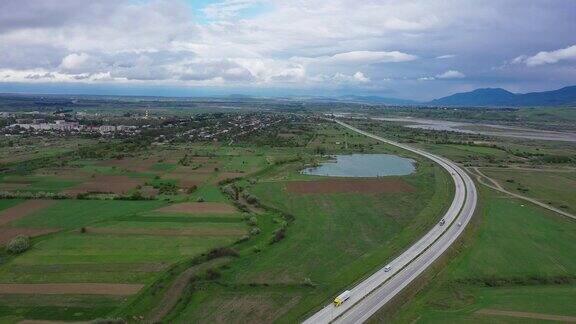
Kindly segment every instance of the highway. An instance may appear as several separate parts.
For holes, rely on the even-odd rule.
[[[474,183],[465,171],[449,160],[408,145],[388,140],[361,130],[338,120],[333,120],[340,125],[358,133],[388,144],[419,154],[437,163],[451,175],[455,185],[455,192],[453,201],[443,217],[445,224],[440,226],[440,217],[438,223],[419,240],[390,262],[391,270],[386,273],[384,266],[366,279],[349,289],[352,293],[350,298],[339,307],[333,306],[330,299],[329,304],[303,322],[307,324],[316,323],[362,323],[368,319],[421,274],[448,249],[464,230],[474,213],[477,201],[477,193]]]

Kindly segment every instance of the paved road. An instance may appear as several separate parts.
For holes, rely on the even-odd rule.
[[[433,160],[449,172],[455,184],[455,193],[454,198],[449,208],[443,217],[447,223],[443,226],[438,224],[413,245],[389,263],[392,269],[388,272],[382,268],[351,289],[351,298],[339,307],[335,307],[330,303],[305,321],[306,324],[317,323],[360,323],[364,322],[420,275],[439,257],[444,253],[463,231],[473,214],[476,206],[477,198],[476,189],[472,180],[462,169],[449,160],[408,145],[394,142],[363,131],[340,121],[336,120],[337,123],[351,130],[369,137],[413,152]]]

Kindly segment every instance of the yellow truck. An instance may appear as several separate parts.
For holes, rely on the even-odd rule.
[[[351,294],[352,293],[348,290],[345,291],[335,298],[333,304],[337,307],[339,306],[348,299],[350,298]]]

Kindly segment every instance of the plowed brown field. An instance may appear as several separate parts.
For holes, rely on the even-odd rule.
[[[4,210],[0,212],[0,226],[7,224],[12,221],[22,218],[37,211],[47,207],[55,203],[55,200],[28,200],[24,202],[10,208]]]
[[[100,295],[132,295],[137,293],[144,286],[143,284],[89,283],[49,283],[45,284],[0,284],[0,294],[77,294]]]

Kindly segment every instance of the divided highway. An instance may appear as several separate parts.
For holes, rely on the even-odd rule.
[[[351,289],[351,297],[339,307],[335,307],[331,303],[304,321],[305,324],[318,323],[361,323],[367,320],[422,273],[449,248],[464,230],[474,213],[477,201],[477,193],[474,183],[467,173],[450,160],[407,145],[388,140],[361,130],[338,120],[333,120],[338,124],[360,134],[421,155],[437,163],[451,175],[455,185],[455,193],[453,201],[443,217],[445,224],[440,226],[440,221],[418,241],[389,263],[391,268],[387,273],[383,267]]]

